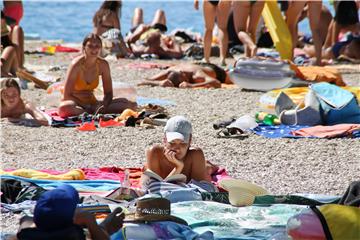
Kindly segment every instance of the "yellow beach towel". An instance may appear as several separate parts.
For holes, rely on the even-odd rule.
[[[38,170],[28,169],[19,169],[12,171],[4,171],[0,169],[0,175],[10,175],[22,177],[27,178],[35,179],[54,180],[85,180],[85,174],[81,169],[77,169],[71,170],[70,171],[63,174],[57,174],[57,175],[39,171]]]

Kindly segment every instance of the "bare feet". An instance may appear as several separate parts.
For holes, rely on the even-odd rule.
[[[105,218],[105,220],[99,225],[102,227],[106,230],[109,235],[111,235],[116,232],[120,229],[122,228],[125,215],[122,208],[121,207],[117,207],[119,208],[114,209],[114,211]]]

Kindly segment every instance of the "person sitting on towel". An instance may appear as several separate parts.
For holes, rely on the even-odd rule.
[[[210,176],[203,152],[200,148],[194,148],[190,147],[192,138],[192,126],[189,120],[182,116],[175,116],[168,120],[164,129],[165,134],[164,136],[162,145],[155,145],[146,150],[146,157],[147,161],[144,169],[150,169],[164,179],[173,175],[183,173],[187,178],[187,183],[191,180],[202,181],[204,180],[209,182],[211,181]]]
[[[119,98],[113,99],[112,79],[111,78],[109,63],[104,59],[99,56],[102,44],[100,37],[93,33],[90,33],[83,41],[82,46],[83,50],[82,54],[74,59],[70,65],[67,74],[64,87],[64,93],[63,98],[58,109],[58,112],[61,117],[77,116],[85,112],[92,114],[97,112],[104,113],[120,113],[127,108],[134,109],[137,107],[136,103],[129,101],[125,98]],[[94,90],[98,87],[100,79],[101,75],[104,95],[103,101],[98,101],[94,94]]]
[[[96,221],[95,217],[92,213],[77,208],[77,204],[79,203],[79,195],[75,188],[69,185],[63,184],[54,189],[43,193],[37,201],[34,211],[34,216],[32,217],[27,216],[20,219],[20,228],[17,234],[17,240],[54,239],[85,240],[86,238],[83,228],[87,229],[91,239],[96,240],[110,239],[110,235],[122,228],[123,223],[125,216],[121,207],[114,209],[114,211],[106,217],[104,221],[98,225]]]
[[[10,78],[6,78],[1,80],[1,86],[0,90],[1,96],[1,118],[8,118],[10,121],[15,122],[17,121],[27,113],[31,115],[38,124],[46,126],[50,124],[46,117],[44,113],[37,108],[32,104],[26,101],[22,100],[21,93],[19,85],[15,79]]]
[[[164,11],[160,10],[156,11],[153,21],[151,25],[145,24],[143,22],[143,10],[140,8],[135,8],[134,15],[132,21],[132,28],[126,39],[128,46],[132,52],[136,57],[140,57],[144,54],[154,54],[161,59],[181,58],[183,55],[180,45],[171,37],[165,35],[162,33],[167,31],[166,23],[166,19]]]
[[[144,85],[154,86],[186,88],[203,87],[221,88],[221,83],[232,84],[232,83],[226,71],[214,64],[201,62],[199,63],[183,63],[170,67],[166,70],[159,73],[154,76],[149,78],[138,84],[139,86]]]

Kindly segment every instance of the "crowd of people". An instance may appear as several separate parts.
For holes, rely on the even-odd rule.
[[[64,118],[80,115],[86,112],[90,114],[103,113],[120,113],[127,109],[135,110],[138,104],[124,98],[114,98],[110,65],[103,57],[109,54],[114,54],[119,58],[133,58],[148,55],[163,59],[180,59],[185,54],[174,36],[166,35],[167,29],[165,11],[157,10],[151,23],[144,23],[143,9],[136,7],[132,20],[132,27],[124,38],[121,33],[121,0],[111,1],[105,0],[93,18],[93,32],[85,37],[82,43],[81,54],[74,58],[69,65],[64,84],[64,91],[57,113]],[[214,25],[217,24],[220,50],[220,65],[225,66],[228,53],[229,36],[228,31],[230,20],[238,39],[244,46],[245,57],[255,57],[258,49],[256,34],[265,2],[253,0],[249,1],[204,0],[202,8],[204,18],[203,61],[195,63],[182,63],[172,66],[149,78],[142,81],[139,85],[186,88],[207,87],[219,88],[224,83],[231,83],[228,73],[223,69],[210,61]],[[292,50],[300,45],[310,57],[315,57],[314,65],[322,65],[324,59],[335,59],[341,56],[349,60],[360,60],[360,44],[359,1],[334,1],[335,16],[319,1],[291,1],[282,8],[292,39]],[[27,71],[24,67],[24,32],[19,25],[23,15],[22,1],[4,1],[4,8],[1,13],[1,77],[6,77],[1,82],[1,118],[18,119],[27,113],[40,124],[47,126],[49,122],[45,114],[32,104],[22,99],[20,87],[15,78],[19,70]],[[191,146],[192,138],[192,127],[190,121],[182,116],[175,116],[167,121],[164,131],[163,144],[152,146],[146,151],[146,161],[145,168],[154,172],[164,179],[180,173],[185,175],[188,183],[193,180],[210,184],[209,167],[202,150]],[[52,231],[48,221],[56,221],[49,214],[62,213],[65,217],[63,229],[77,225],[88,228],[92,239],[108,239],[110,235],[121,228],[124,217],[120,210],[115,210],[101,225],[97,224],[93,216],[75,209],[79,199],[76,191],[67,185],[43,194],[37,204],[34,217],[29,224],[40,231]],[[298,23],[305,17],[309,18],[312,35],[310,39],[298,33]],[[104,96],[102,100],[95,98],[94,91],[102,81]],[[61,206],[61,202],[68,202],[71,207],[65,210]],[[199,10],[199,0],[194,0],[194,9]],[[29,234],[21,230],[18,236]],[[55,200],[57,208],[50,202]]]

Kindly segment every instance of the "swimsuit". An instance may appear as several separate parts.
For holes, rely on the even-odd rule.
[[[12,46],[13,45],[10,39],[9,35],[10,33],[7,25],[5,24],[3,25],[1,25],[1,43],[4,49],[8,46]]]
[[[209,3],[216,7],[219,3],[219,0],[209,0]]]
[[[216,65],[211,63],[201,62],[197,62],[199,63],[194,63],[196,64],[204,67],[208,67],[212,69],[215,73],[216,75],[216,79],[220,81],[221,83],[225,83],[226,77],[227,77],[227,73],[223,69]]]
[[[345,46],[349,44],[354,40],[356,40],[360,39],[360,37],[351,35],[349,35],[346,40],[335,43],[332,48],[332,52],[335,58],[338,58],[340,54],[341,49]]]
[[[97,100],[94,94],[93,94],[94,89],[99,85],[99,69],[98,62],[96,62],[96,70],[95,79],[89,83],[85,81],[83,73],[86,70],[83,64],[81,67],[81,70],[77,76],[74,87],[74,92],[75,98],[77,98],[78,99],[80,104],[83,105],[93,105],[97,103]],[[87,95],[77,94],[78,93],[84,92],[85,91],[93,93],[91,94]]]
[[[22,3],[13,3],[12,5],[5,7],[4,7],[3,11],[5,16],[11,17],[12,19],[16,20],[16,25],[18,25],[20,21],[23,16],[23,7]]]

